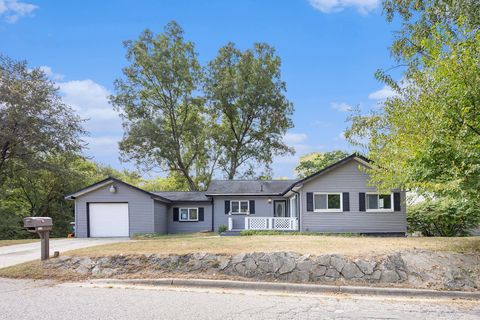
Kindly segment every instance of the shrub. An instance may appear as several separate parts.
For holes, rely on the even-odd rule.
[[[218,233],[222,233],[228,230],[228,227],[225,225],[223,224],[219,226],[218,229]]]
[[[433,200],[427,200],[421,203],[411,206],[408,210],[407,219],[409,232],[421,231],[424,236],[445,236],[449,237],[456,236],[464,236],[469,235],[470,230],[478,226],[480,219],[480,209],[473,204],[466,200],[459,200],[448,198],[442,198]]]

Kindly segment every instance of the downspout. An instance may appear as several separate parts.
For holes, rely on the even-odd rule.
[[[214,232],[215,232],[214,227],[214,199],[213,196],[211,200],[212,206],[212,224],[211,231]]]
[[[296,205],[298,220],[298,226],[299,232],[301,229],[301,222],[300,218],[301,214],[300,205],[299,205],[301,200],[300,197],[300,193],[291,189],[291,191],[297,195],[297,200],[295,205]]]

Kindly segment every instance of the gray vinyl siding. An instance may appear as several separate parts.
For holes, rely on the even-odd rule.
[[[203,232],[212,230],[212,204],[209,202],[177,202],[171,205],[168,209],[168,233],[182,233]],[[173,207],[182,208],[197,208],[204,207],[204,221],[173,221]]]
[[[154,208],[153,199],[148,195],[123,184],[118,183],[114,183],[117,190],[116,194],[109,191],[111,184],[95,190],[78,197],[75,199],[76,225],[76,237],[83,238],[87,237],[87,203],[104,202],[115,202],[128,203],[129,209],[129,233],[130,237],[137,233],[154,233]]]
[[[228,226],[228,219],[229,215],[225,213],[225,200],[255,200],[255,214],[250,215],[253,217],[273,217],[274,213],[273,200],[287,200],[287,206],[288,204],[288,199],[281,197],[275,197],[261,196],[251,197],[245,196],[241,197],[237,196],[214,196],[214,211],[215,213],[214,230],[217,231],[220,225],[224,225]],[[234,214],[230,215],[233,219],[233,229],[245,229],[245,223],[244,223],[246,215],[242,214]],[[271,197],[272,201],[270,204],[267,200]]]
[[[153,201],[154,209],[154,232],[164,234],[168,232],[168,208],[166,204],[159,201]]]
[[[340,233],[402,233],[406,232],[406,209],[405,192],[401,192],[401,212],[364,212],[359,211],[359,192],[376,192],[376,188],[368,186],[368,175],[359,169],[360,163],[354,160],[352,160],[306,183],[301,190],[301,217],[300,219],[301,231],[325,232]],[[350,202],[350,211],[337,213],[311,212],[306,211],[306,192],[349,192]]]

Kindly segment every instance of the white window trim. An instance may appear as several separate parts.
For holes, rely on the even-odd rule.
[[[335,213],[343,212],[343,193],[339,192],[314,192],[313,195],[313,204],[314,212],[337,212]],[[328,195],[340,195],[340,209],[315,209],[315,195],[327,195],[327,208],[328,206]]]
[[[377,195],[377,199],[379,195],[383,195],[376,192],[368,192],[366,193],[365,202],[365,208],[366,212],[394,212],[394,198],[393,193],[390,193],[391,203],[391,208],[389,209],[368,209],[368,195]]]
[[[235,215],[249,215],[250,213],[250,201],[248,200],[230,200],[230,214]],[[239,211],[241,207],[241,202],[247,202],[247,211],[245,212],[233,212],[232,209],[233,207],[232,202],[239,202]]]
[[[197,207],[182,207],[180,208],[179,209],[179,222],[184,222],[199,221],[199,208]],[[190,210],[192,209],[196,209],[197,211],[197,219],[190,219]],[[182,219],[182,217],[181,213],[182,209],[185,210],[187,210],[188,215],[188,219]]]

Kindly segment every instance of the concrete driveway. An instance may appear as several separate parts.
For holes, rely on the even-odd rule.
[[[0,268],[2,268],[33,260],[40,259],[40,242],[22,244],[0,247]],[[61,254],[66,251],[110,243],[129,241],[129,238],[85,238],[83,239],[72,238],[68,239],[50,239],[50,254],[52,255],[54,251],[59,251]]]

